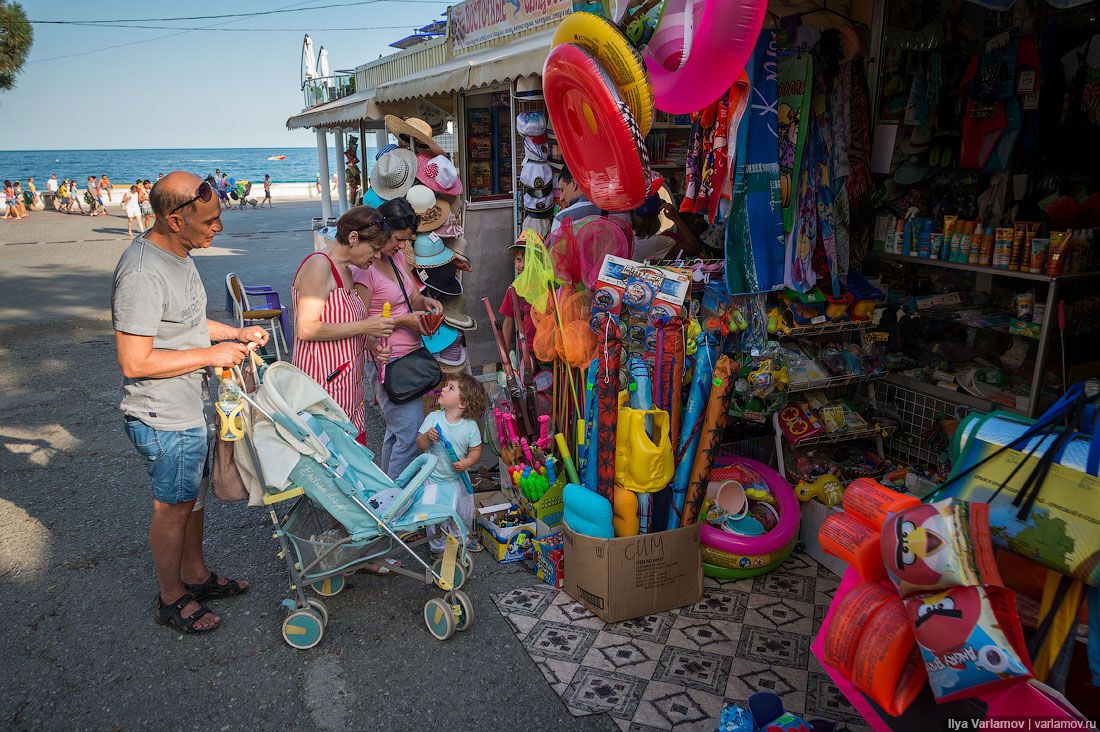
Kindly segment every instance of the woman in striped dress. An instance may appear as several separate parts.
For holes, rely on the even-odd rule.
[[[358,441],[365,444],[364,425],[364,351],[378,338],[391,336],[394,328],[393,319],[379,316],[368,317],[367,309],[352,288],[352,275],[348,265],[367,268],[379,255],[388,237],[383,218],[374,208],[356,205],[337,221],[336,242],[324,250],[307,256],[295,274],[292,291],[295,314],[295,343],[293,363],[318,382],[344,410],[359,431]]]

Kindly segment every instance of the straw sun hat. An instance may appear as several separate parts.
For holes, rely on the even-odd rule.
[[[379,158],[371,173],[371,188],[380,199],[389,200],[404,196],[415,183],[417,168],[417,161],[416,156],[411,150],[401,149],[394,149]]]
[[[435,152],[443,152],[433,138],[431,124],[421,119],[415,118],[402,119],[394,115],[385,115],[384,120],[387,130],[399,138],[404,137],[409,137],[419,142]]]

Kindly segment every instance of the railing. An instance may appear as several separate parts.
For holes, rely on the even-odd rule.
[[[337,72],[329,76],[315,78],[303,82],[302,87],[304,98],[304,110],[323,104],[348,96],[356,91],[356,79],[354,73],[348,72]]]

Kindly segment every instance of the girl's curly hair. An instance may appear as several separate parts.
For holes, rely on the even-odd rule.
[[[480,420],[488,406],[488,396],[482,384],[469,374],[462,372],[453,375],[449,374],[445,375],[444,381],[455,382],[458,387],[461,401],[464,405],[463,410],[463,417],[475,420]]]

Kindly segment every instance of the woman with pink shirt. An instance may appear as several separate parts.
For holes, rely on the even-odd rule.
[[[422,345],[421,338],[424,332],[419,316],[427,312],[442,313],[442,304],[421,294],[419,283],[408,272],[403,249],[415,242],[418,217],[404,198],[396,198],[382,204],[377,210],[384,218],[389,237],[383,245],[380,257],[365,269],[353,268],[354,289],[366,307],[368,316],[380,315],[386,302],[390,304],[394,329],[385,348],[375,343],[372,347],[374,362],[367,367],[366,378],[378,384],[377,362],[394,360],[408,354]],[[416,440],[424,415],[422,399],[416,399],[403,404],[392,403],[383,388],[376,386],[375,391],[386,424],[380,460],[381,469],[392,478],[398,477],[419,453]],[[400,276],[409,300],[408,305],[397,281]]]

